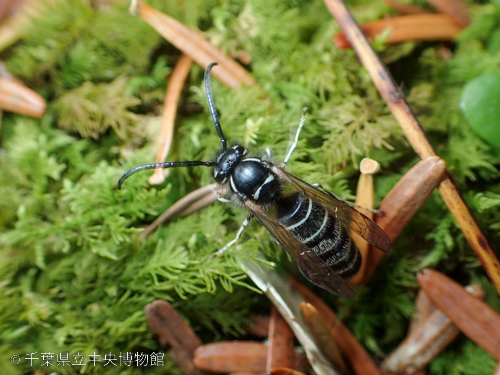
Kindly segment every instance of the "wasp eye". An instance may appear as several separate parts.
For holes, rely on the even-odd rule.
[[[237,151],[237,153],[241,155],[242,153],[243,155],[246,149],[243,146],[239,145],[237,145],[233,148]]]
[[[220,183],[224,183],[226,179],[226,174],[222,172],[215,170],[214,173],[214,178],[216,182]]]

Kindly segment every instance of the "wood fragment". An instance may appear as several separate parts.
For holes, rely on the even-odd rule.
[[[0,51],[3,51],[13,44],[24,35],[26,31],[30,26],[33,19],[43,17],[45,11],[48,8],[56,5],[59,0],[13,0],[14,5],[10,10],[9,14],[2,21],[0,25]],[[5,3],[12,0],[2,0],[0,3]]]
[[[338,346],[333,337],[332,331],[329,328],[324,320],[320,315],[315,306],[310,303],[301,302],[300,307],[304,321],[316,340],[316,342],[330,362],[335,366],[340,373],[347,374],[348,370]]]
[[[421,288],[426,292],[434,304],[448,316],[453,322],[464,334],[481,347],[497,360],[500,360],[500,315],[488,305],[479,299],[469,294],[462,286],[438,271],[426,269],[418,274],[417,279]]]
[[[401,126],[408,140],[419,157],[423,159],[430,156],[437,156],[420,124],[413,113],[403,94],[394,81],[386,67],[382,63],[352,16],[345,4],[340,0],[324,0],[325,4],[342,28],[357,54],[373,80],[375,85],[391,111]],[[469,244],[478,257],[498,292],[500,293],[500,263],[459,192],[448,172],[438,188],[442,197],[457,222]]]
[[[363,209],[362,207],[367,208],[372,210],[374,207],[374,179],[373,175],[379,171],[380,167],[379,163],[372,159],[364,158],[360,164],[360,176],[358,181],[356,198],[355,203],[358,207],[356,209],[371,219],[373,219],[373,211]],[[369,254],[370,246],[367,241],[361,240],[359,236],[352,236],[360,253],[362,261],[361,266],[358,272],[349,282],[356,284],[360,283],[363,279]]]
[[[21,114],[24,115],[34,117],[40,117],[44,115],[46,106],[46,102],[39,94],[25,86],[24,84],[12,79],[0,77],[0,109]]]
[[[213,75],[230,88],[236,88],[242,84],[249,85],[255,85],[253,77],[240,65],[233,59],[225,55],[218,49],[196,32],[188,28],[181,23],[156,9],[140,1],[135,1],[131,7],[131,13],[138,14],[141,18],[147,22],[161,35],[172,44],[193,60],[205,68],[212,62],[216,62],[220,65],[213,71]]]
[[[471,284],[467,286],[466,285],[465,290],[473,296],[479,299],[484,300],[485,296],[485,292],[480,285],[475,284]]]
[[[377,215],[376,222],[387,234],[392,243],[394,242],[412,218],[425,203],[432,193],[435,188],[439,186],[445,175],[446,168],[443,160],[436,156],[430,156],[420,161],[404,175],[382,201],[379,207],[383,214]],[[364,275],[363,282],[367,282],[371,277],[385,254],[380,251],[369,251],[369,256]]]
[[[299,371],[292,369],[284,367],[276,367],[278,368],[273,368],[267,373],[270,375],[305,375],[305,374]]]
[[[15,80],[15,78],[9,71],[6,66],[4,62],[0,60],[0,77],[3,78],[11,80]]]
[[[194,351],[201,345],[201,341],[197,336],[192,329],[171,305],[165,301],[157,300],[145,307],[145,312],[148,323],[154,334],[158,336],[158,340],[163,347],[170,347],[168,353],[179,367],[185,375],[201,375],[205,374],[193,365]]]
[[[256,315],[251,317],[251,322],[250,326],[246,328],[246,330],[249,334],[262,338],[268,337],[269,331],[270,317],[268,316]]]
[[[382,364],[382,370],[388,374],[398,374],[402,373],[410,375],[416,374],[428,364],[458,336],[459,330],[448,316],[440,310],[432,303],[428,304],[426,302],[426,307],[434,307],[428,316],[412,330],[402,343],[391,353],[387,356]],[[484,292],[478,285],[470,285],[466,290],[476,298],[484,298]]]
[[[410,334],[423,324],[426,320],[436,308],[436,307],[429,298],[427,294],[421,289],[419,289],[416,299],[415,306],[416,306],[416,310],[413,316],[408,329],[408,333]]]
[[[194,363],[197,368],[206,371],[218,373],[241,372],[250,372],[261,373],[265,372],[267,352],[267,345],[255,342],[233,341],[235,342],[220,342],[202,345],[194,352]]]
[[[213,202],[217,199],[215,192],[220,191],[220,186],[217,184],[210,184],[194,191],[179,200],[157,218],[140,234],[139,239],[142,241],[158,227],[162,223],[178,215],[182,216],[194,212],[194,209],[200,209]]]
[[[4,20],[4,19],[10,15],[15,13],[18,7],[22,5],[24,1],[22,0],[4,0],[0,2],[0,25]]]
[[[373,360],[364,349],[363,347],[343,324],[337,319],[336,315],[321,299],[295,279],[291,279],[294,289],[302,294],[306,301],[313,304],[327,325],[331,325],[329,329],[345,358],[356,375],[382,375],[382,373],[378,368]]]
[[[461,32],[462,28],[456,22],[452,17],[442,14],[416,14],[387,18],[363,24],[361,28],[366,37],[372,40],[389,29],[389,34],[386,41],[387,44],[396,44],[409,41],[450,41]],[[341,32],[332,38],[335,44],[338,48],[353,48],[347,39],[345,33]]]
[[[407,4],[396,0],[381,0],[385,3],[390,6],[397,11],[402,14],[412,14],[431,13],[431,11],[425,8],[415,5],[411,4]]]
[[[221,191],[220,186],[216,186],[213,192],[212,193],[214,194],[208,194],[201,198],[197,201],[194,202],[185,209],[180,212],[177,216],[180,217],[184,217],[189,215],[213,203],[217,201],[217,197],[216,192],[220,192]]]
[[[292,368],[295,363],[294,334],[286,322],[276,309],[274,306],[271,311],[271,315],[269,327],[269,333],[268,338],[269,340],[266,367],[266,372],[270,372],[271,369],[277,367],[283,367]]]
[[[246,341],[227,341],[223,342],[219,342],[203,345],[197,348],[194,354],[194,363],[197,368],[201,370],[218,373],[244,372],[261,373],[265,373],[268,349],[266,345],[262,343]],[[292,367],[295,368],[299,365],[304,362],[305,357],[299,353],[296,353],[296,361]]]
[[[361,160],[360,165],[360,174],[368,176],[373,175],[379,172],[380,170],[380,164],[376,161],[372,159],[368,158],[365,158]]]
[[[245,269],[246,273],[257,286],[269,299],[288,323],[298,341],[300,342],[310,365],[315,374],[320,375],[334,375],[339,374],[328,361],[315,342],[314,339],[302,320],[299,307],[300,303],[304,301],[304,297],[290,280],[278,274],[275,270],[257,266],[254,261],[248,260],[241,264]],[[303,364],[307,362],[297,359],[298,364]],[[302,371],[298,365],[292,368]]]
[[[468,12],[468,4],[461,0],[427,0],[436,10],[449,16],[454,20],[456,24],[463,28],[467,27],[470,23],[470,18]]]
[[[31,18],[39,16],[42,12],[45,5],[44,2],[35,0],[27,0],[23,1],[15,1],[16,4],[8,11],[0,25],[0,51],[4,50],[14,43],[24,35],[31,22]],[[46,1],[47,5],[51,3],[51,1]],[[2,3],[6,3],[4,0]]]
[[[175,120],[180,96],[190,69],[192,65],[192,59],[183,54],[178,61],[173,71],[168,84],[163,110],[162,119],[162,124],[159,148],[155,160],[156,163],[165,161],[171,146],[173,138],[175,126]],[[158,185],[164,182],[171,169],[155,169],[148,181],[151,185]]]

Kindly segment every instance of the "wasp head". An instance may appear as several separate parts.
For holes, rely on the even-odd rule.
[[[241,160],[244,155],[246,155],[247,151],[244,147],[240,145],[236,145],[228,149],[221,154],[217,159],[217,164],[214,171],[214,179],[219,183],[223,184],[227,182],[227,178],[232,172],[234,168]]]

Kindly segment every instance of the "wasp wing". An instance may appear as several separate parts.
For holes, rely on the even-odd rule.
[[[245,201],[241,200],[243,205],[251,212],[272,235],[283,248],[290,254],[297,264],[304,277],[312,283],[324,289],[333,294],[344,298],[351,299],[355,297],[355,294],[346,281],[311,250],[297,239],[289,232],[261,206],[250,200]]]
[[[275,165],[271,165],[271,171],[280,179],[290,185],[305,196],[320,204],[331,213],[332,213],[342,226],[347,230],[351,230],[359,235],[368,242],[377,248],[387,253],[391,251],[391,243],[386,233],[372,220],[344,202],[336,197],[331,193],[318,189],[297,177],[287,172],[283,169]]]

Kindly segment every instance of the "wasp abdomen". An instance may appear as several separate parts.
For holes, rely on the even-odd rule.
[[[336,218],[323,207],[317,203],[299,193],[295,193],[290,196],[283,199],[278,202],[278,210],[277,221],[284,225],[287,230],[302,243],[310,249],[337,273],[344,278],[349,278],[355,275],[359,269],[361,264],[361,258],[359,252],[351,238],[339,224]]]

